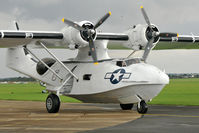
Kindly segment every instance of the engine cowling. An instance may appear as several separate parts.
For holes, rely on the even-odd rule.
[[[64,44],[65,42],[68,46],[68,48],[72,50],[88,46],[89,45],[88,40],[89,42],[88,37],[88,36],[87,32],[83,31],[78,31],[77,29],[70,27],[65,27],[62,31],[64,35]],[[79,23],[78,24],[84,28],[93,29],[94,25],[91,22],[87,21],[83,21]],[[93,35],[92,33],[92,37],[94,41],[96,38],[96,34],[95,30]]]
[[[129,38],[129,41],[125,42],[123,45],[128,48],[130,48],[134,50],[140,50],[144,48],[152,37],[152,35],[150,31],[150,29],[148,25],[144,25],[138,24],[140,25],[137,25],[127,31],[126,34],[128,34]],[[157,44],[160,38],[158,35],[157,37],[155,37],[153,44]],[[158,28],[156,27],[158,26],[152,25],[152,29],[157,32],[159,32]]]

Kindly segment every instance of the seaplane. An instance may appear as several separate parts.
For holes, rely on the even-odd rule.
[[[147,113],[148,108],[147,103],[157,96],[161,91],[169,82],[169,78],[165,72],[152,65],[147,63],[147,58],[151,50],[155,47],[157,43],[162,41],[167,42],[199,42],[199,36],[187,35],[178,35],[177,33],[165,32],[160,32],[157,26],[151,23],[143,6],[141,6],[141,12],[147,24],[139,24],[133,26],[123,33],[105,33],[97,31],[98,27],[102,25],[107,20],[111,14],[111,12],[106,13],[104,16],[95,23],[88,21],[74,22],[64,18],[62,20],[66,25],[61,31],[27,31],[21,30],[17,22],[14,23],[15,29],[13,30],[0,30],[0,47],[8,47],[7,54],[7,66],[16,71],[31,77],[37,80],[43,84],[45,84],[46,90],[49,94],[46,100],[46,108],[48,113],[57,113],[60,108],[60,95],[72,97],[86,103],[114,103],[119,104],[122,110],[131,110],[135,104],[139,113],[143,114]],[[117,42],[133,51],[127,58],[110,58],[107,51],[108,51],[107,46],[111,41]],[[76,57],[61,61],[50,49],[51,47],[56,48],[62,48],[79,51]],[[40,58],[33,50],[34,47],[45,49],[46,53],[51,56],[47,58]],[[144,50],[142,57],[133,57],[134,53],[140,50]]]

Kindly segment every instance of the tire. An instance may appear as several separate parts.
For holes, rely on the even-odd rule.
[[[140,104],[140,109],[137,104],[137,109],[138,113],[143,114],[147,113],[148,109],[148,107],[145,101],[141,101]]]
[[[133,108],[133,104],[120,104],[121,109],[124,110],[131,110]]]
[[[54,94],[50,94],[50,96],[49,94],[46,100],[46,108],[49,114],[50,113],[57,113],[59,111],[60,105],[60,100],[58,96]]]

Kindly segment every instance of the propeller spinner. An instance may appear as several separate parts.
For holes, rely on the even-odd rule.
[[[69,26],[70,26],[80,31],[82,38],[88,42],[89,44],[90,49],[90,53],[93,59],[94,63],[94,64],[98,64],[97,56],[96,51],[96,49],[94,43],[94,39],[96,35],[96,30],[101,24],[107,20],[107,19],[111,14],[111,12],[106,13],[100,20],[99,18],[98,22],[94,25],[90,24],[91,23],[85,24],[84,24],[81,26],[78,24],[72,21],[68,20],[64,18],[62,20],[63,22]]]

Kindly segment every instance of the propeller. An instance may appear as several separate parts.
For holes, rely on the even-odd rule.
[[[148,16],[144,8],[142,7],[144,6],[139,7],[141,8],[141,11],[146,22],[148,26],[146,33],[146,36],[148,40],[148,42],[145,48],[144,53],[142,57],[143,61],[146,62],[146,60],[151,50],[154,46],[153,44],[155,40],[155,42],[161,37],[178,37],[178,34],[176,33],[164,32],[166,33],[160,33],[157,28],[152,25]]]
[[[163,37],[178,37],[178,33],[167,32],[163,32],[158,34],[157,32],[156,35],[156,36]],[[151,24],[148,16],[144,8],[143,7],[142,5],[141,7],[140,7],[143,15],[147,24],[148,24],[149,28],[153,30],[153,28]]]
[[[148,40],[148,42],[145,48],[144,53],[142,57],[143,61],[145,62],[147,57],[148,57],[149,54],[154,45],[153,44],[156,37],[159,37],[160,34],[158,30],[156,31],[151,23],[147,14],[144,8],[142,7],[144,6],[139,7],[141,8],[141,11],[146,22],[148,26],[147,33],[146,31],[146,36]]]
[[[80,31],[82,38],[88,42],[89,43],[90,53],[93,59],[94,63],[94,64],[98,64],[97,56],[96,51],[96,49],[94,43],[94,39],[96,35],[96,29],[103,23],[104,23],[111,14],[111,12],[106,13],[101,19],[97,20],[99,21],[94,25],[90,24],[86,24],[81,26],[78,24],[72,21],[68,20],[64,18],[62,20],[63,22],[69,26],[70,26]]]
[[[84,28],[80,26],[80,25],[76,23],[71,21],[64,18],[63,17],[62,21],[69,26],[70,26],[80,31],[80,30],[84,30]]]

